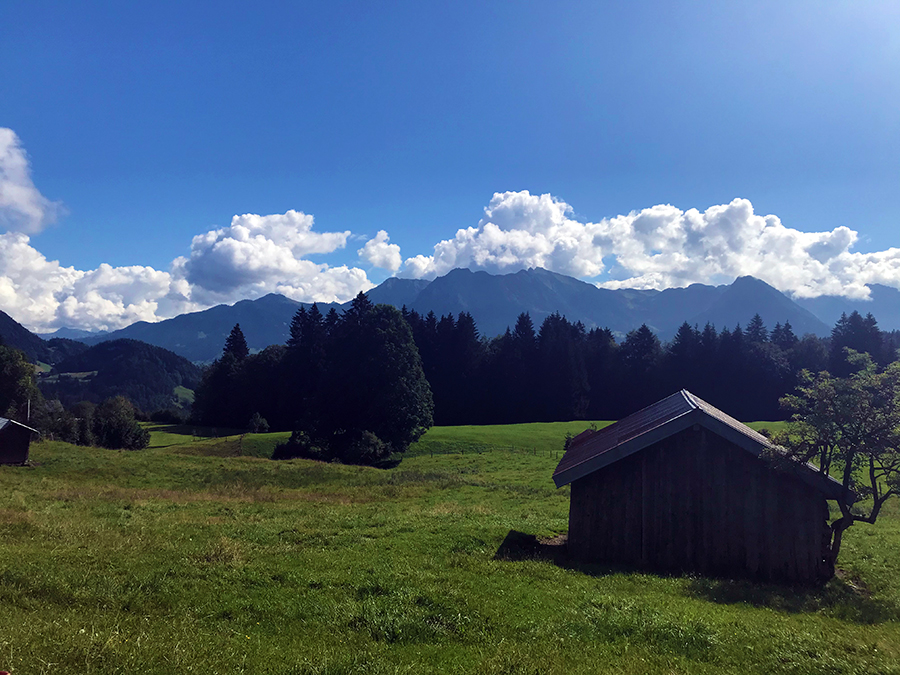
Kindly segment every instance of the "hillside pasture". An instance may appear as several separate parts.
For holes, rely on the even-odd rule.
[[[153,425],[150,449],[134,453],[47,442],[32,445],[32,468],[0,467],[0,668],[15,673],[269,673],[282,675],[360,673],[560,673],[900,673],[900,511],[893,501],[875,526],[849,529],[838,576],[823,588],[791,588],[701,577],[667,577],[570,563],[553,542],[567,527],[568,489],[555,490],[551,478],[565,433],[583,431],[584,423],[431,429],[397,468],[385,470],[299,460],[276,462],[262,458],[285,434],[226,435],[221,431]]]

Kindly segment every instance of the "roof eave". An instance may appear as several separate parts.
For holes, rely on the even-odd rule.
[[[698,421],[698,409],[692,409],[638,436],[570,468],[552,475],[557,488],[561,487],[625,458],[671,435],[688,428]]]

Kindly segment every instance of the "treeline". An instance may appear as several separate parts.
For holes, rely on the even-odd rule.
[[[849,373],[844,347],[869,353],[882,365],[897,358],[898,334],[881,332],[871,314],[864,317],[856,312],[841,317],[828,339],[796,335],[788,321],[768,329],[757,314],[746,327],[720,328],[708,324],[701,328],[684,323],[672,341],[664,345],[645,324],[618,341],[609,329],[587,329],[580,322],[572,323],[559,314],[550,315],[537,330],[527,313],[520,315],[514,327],[495,339],[482,340],[470,313],[437,318],[432,312],[424,316],[404,309],[403,314],[412,329],[434,397],[436,425],[511,423],[579,419],[619,419],[684,387],[742,420],[781,419],[787,415],[779,406],[779,398],[794,390],[799,370],[828,371],[840,377]]]
[[[133,405],[124,396],[112,396],[98,405],[85,401],[77,403],[67,409],[56,399],[45,399],[35,382],[35,367],[21,350],[0,344],[0,416],[17,420],[37,430],[44,439],[64,441],[82,445],[98,445],[102,447],[136,449],[146,447],[149,442],[149,433],[137,423]]]
[[[315,304],[309,311],[302,307],[294,317],[290,329],[290,338],[285,346],[271,346],[251,356],[239,325],[229,334],[222,356],[209,367],[195,393],[193,420],[206,426],[265,428],[293,431],[290,442],[276,449],[276,458],[300,456],[375,464],[402,452],[432,424],[432,397],[410,329],[400,312],[389,305],[373,305],[361,292],[342,315],[333,310],[323,317]]]
[[[537,329],[528,314],[520,315],[514,327],[495,339],[483,339],[470,313],[442,316],[373,305],[360,295],[347,312],[322,315],[316,305],[296,312],[288,342],[250,355],[238,327],[231,333],[222,356],[207,371],[195,397],[193,420],[206,425],[295,431],[292,443],[283,453],[338,457],[358,462],[360,453],[379,458],[404,449],[432,419],[439,425],[492,424],[579,419],[618,419],[680,389],[688,389],[743,420],[784,419],[778,400],[795,389],[799,370],[824,371],[840,376],[850,373],[845,348],[868,353],[882,366],[896,358],[900,335],[881,331],[872,315],[842,315],[828,339],[796,335],[788,322],[768,328],[757,314],[745,327],[721,328],[683,324],[672,341],[664,345],[646,324],[617,340],[609,329],[590,329],[553,313]]]
[[[114,449],[123,449],[136,450],[145,448],[149,444],[150,436],[149,432],[139,424],[136,418],[136,411],[132,403],[124,396],[113,396],[96,405],[88,401],[81,401],[66,409],[57,399],[46,401],[36,422],[38,430],[49,439],[63,441],[85,446],[96,446]]]

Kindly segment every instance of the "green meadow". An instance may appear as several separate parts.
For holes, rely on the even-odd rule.
[[[265,458],[286,434],[226,435],[227,431],[153,425],[150,448],[133,453],[46,442],[32,445],[32,467],[0,467],[0,667],[13,673],[282,674],[482,673],[491,674],[638,673],[843,674],[900,673],[900,511],[894,500],[875,526],[858,525],[848,530],[837,577],[821,588],[791,588],[723,579],[663,576],[569,563],[550,542],[567,529],[568,488],[556,490],[551,479],[566,434],[584,430],[587,422],[431,429],[397,467],[387,470],[297,460],[276,463]]]

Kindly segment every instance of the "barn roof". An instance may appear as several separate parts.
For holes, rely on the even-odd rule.
[[[24,428],[30,431],[35,433],[39,433],[38,431],[28,426],[14,420],[8,419],[9,418],[0,417],[0,431],[10,425],[16,425]]]
[[[560,487],[614,463],[674,434],[697,424],[757,456],[765,451],[784,452],[767,438],[686,390],[682,390],[600,430],[583,432],[574,438],[553,475],[554,482]],[[799,478],[821,491],[830,499],[841,499],[847,493],[839,482],[823,475],[811,464],[797,465]]]

